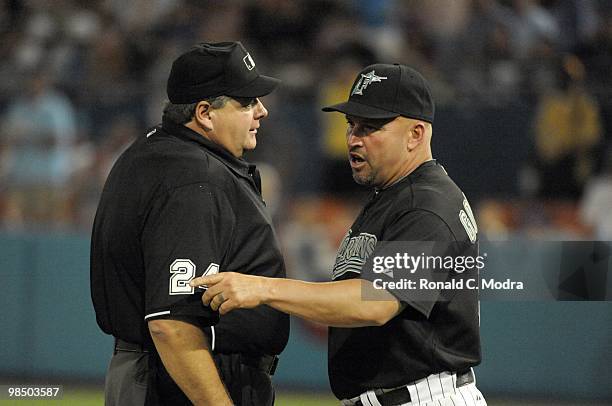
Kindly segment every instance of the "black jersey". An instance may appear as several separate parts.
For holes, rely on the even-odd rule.
[[[163,123],[138,139],[121,155],[109,175],[101,197],[93,228],[91,250],[91,291],[98,324],[104,332],[133,343],[151,344],[146,321],[158,318],[181,319],[200,326],[208,333],[214,352],[224,353],[279,354],[287,343],[289,332],[289,317],[265,305],[251,310],[237,310],[220,318],[201,302],[202,290],[191,288],[188,282],[195,276],[229,271],[271,277],[285,277],[285,269],[278,242],[260,192],[259,176],[255,166],[235,157],[219,146],[186,127],[165,119]]]
[[[403,311],[382,327],[344,328],[329,328],[329,374],[332,390],[339,399],[355,397],[368,390],[379,388],[394,388],[442,371],[458,371],[480,363],[478,290],[457,290],[453,292],[433,289],[425,293],[428,297],[417,300],[401,299],[405,306]],[[376,244],[385,241],[436,241],[462,244],[463,251],[456,254],[478,256],[477,229],[468,203],[461,191],[437,162],[433,160],[423,164],[406,177],[390,187],[375,192],[348,232],[339,250],[333,272],[333,280],[366,277],[361,272],[367,256],[376,254]]]

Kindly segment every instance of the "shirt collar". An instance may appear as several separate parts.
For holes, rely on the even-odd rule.
[[[224,148],[182,124],[179,124],[163,116],[162,121],[162,128],[171,135],[175,136],[181,139],[194,142],[218,158],[224,164],[237,174],[248,179],[253,180],[258,190],[261,190],[259,172],[254,164],[252,164],[241,158],[236,157]]]

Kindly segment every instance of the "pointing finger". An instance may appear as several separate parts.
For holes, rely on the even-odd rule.
[[[221,274],[214,274],[216,275],[203,276],[197,277],[193,279],[189,283],[191,287],[198,287],[204,285],[210,286],[218,283],[223,280],[223,275]]]

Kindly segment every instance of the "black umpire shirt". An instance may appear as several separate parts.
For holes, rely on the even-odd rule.
[[[329,374],[332,390],[339,399],[352,398],[368,390],[380,388],[394,388],[442,371],[458,371],[480,363],[478,291],[465,289],[449,291],[431,289],[417,300],[399,298],[406,308],[382,327],[345,328],[330,328],[329,341]],[[453,254],[474,257],[478,255],[477,229],[467,199],[441,166],[434,159],[423,164],[406,177],[390,187],[375,192],[354,223],[341,244],[333,271],[333,279],[370,278],[361,272],[369,255],[376,255],[377,245],[385,241],[428,241],[447,242],[462,247],[462,251]],[[478,277],[471,272],[464,272],[460,277]]]
[[[158,318],[180,319],[201,326],[208,336],[214,351],[219,353],[278,354],[285,348],[289,333],[289,317],[265,305],[251,310],[236,310],[220,318],[201,302],[202,290],[191,288],[188,284],[192,277],[219,272],[235,272],[272,277],[285,277],[285,267],[271,220],[261,196],[259,175],[254,165],[235,157],[221,147],[188,128],[164,118],[163,123],[138,139],[122,154],[111,171],[103,191],[94,223],[91,248],[91,291],[98,324],[104,332],[129,342],[152,345],[146,322]]]

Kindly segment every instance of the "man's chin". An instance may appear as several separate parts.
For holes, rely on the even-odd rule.
[[[257,143],[254,139],[254,141],[247,143],[244,147],[243,145],[243,150],[246,151],[254,150],[256,147]]]
[[[368,176],[363,175],[355,172],[354,171],[352,175],[355,182],[360,185],[366,186],[370,186],[372,182],[372,179]]]

